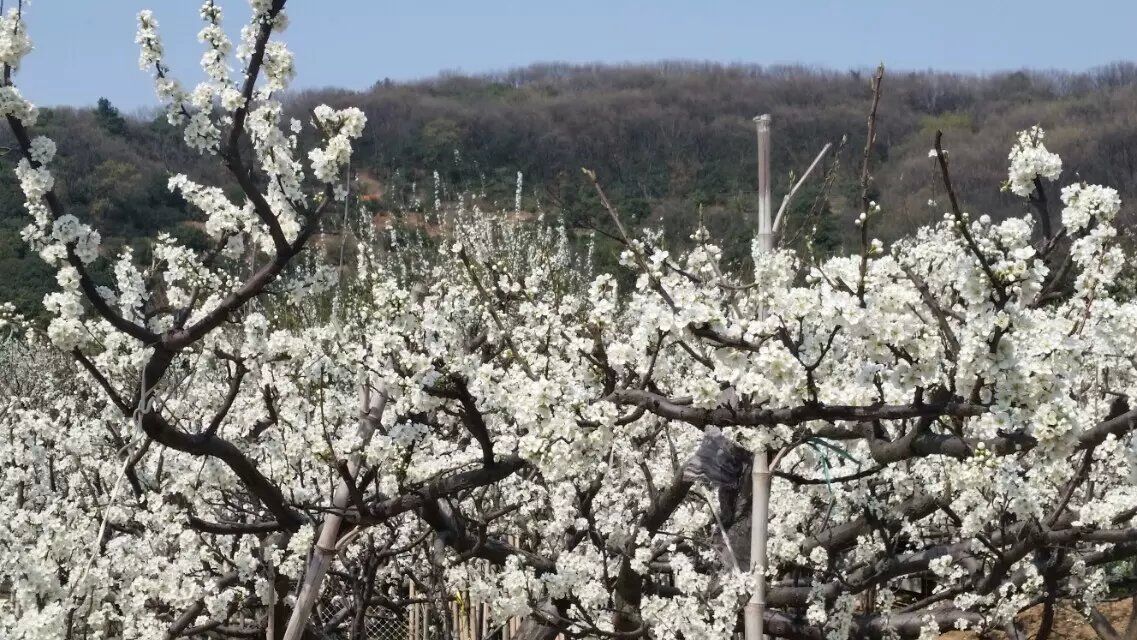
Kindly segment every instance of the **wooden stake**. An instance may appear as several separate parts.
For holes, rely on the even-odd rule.
[[[417,627],[418,605],[413,603],[409,608],[408,623],[408,640],[417,640]],[[413,581],[409,581],[408,596],[412,601],[415,597],[416,593],[415,586]]]

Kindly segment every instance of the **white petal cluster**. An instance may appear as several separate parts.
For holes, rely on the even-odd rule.
[[[183,174],[177,174],[169,179],[167,187],[173,193],[179,193],[190,203],[206,215],[205,231],[211,238],[218,239],[247,229],[250,221],[250,214],[245,208],[236,206],[228,199],[220,188],[203,186],[192,181]]]
[[[1062,222],[1070,232],[1077,232],[1086,228],[1092,220],[1099,220],[1107,223],[1112,221],[1120,210],[1121,204],[1120,196],[1115,189],[1098,185],[1090,185],[1078,183],[1062,188],[1061,199],[1065,206],[1062,212]]]
[[[267,97],[271,94],[285,90],[295,75],[294,59],[293,55],[283,43],[274,41],[268,43],[265,49],[263,66],[265,75],[265,83],[261,90],[262,96]]]
[[[49,169],[44,165],[36,166],[26,159],[22,159],[17,165],[16,173],[26,198],[30,201],[42,199],[54,186],[54,177]]]
[[[55,156],[57,148],[53,140],[45,136],[38,136],[30,142],[30,154],[32,161],[40,165],[47,165]]]
[[[137,16],[138,28],[136,33],[135,42],[140,48],[139,67],[143,70],[149,70],[152,66],[161,64],[164,54],[164,49],[158,31],[158,23],[151,10],[143,10]]]
[[[316,126],[327,135],[325,147],[311,150],[309,156],[315,177],[327,183],[337,182],[340,178],[339,170],[347,165],[352,153],[351,141],[361,136],[366,122],[366,117],[361,110],[354,108],[336,110],[326,105],[319,105],[314,111]]]
[[[208,46],[202,56],[201,65],[206,74],[213,82],[222,87],[228,87],[230,83],[230,70],[228,64],[228,57],[232,51],[232,44],[222,26],[222,9],[212,0],[207,0],[200,9],[200,14],[206,25],[198,34],[198,40]]]
[[[22,17],[22,11],[18,8],[12,8],[4,15],[0,16],[0,64],[7,65],[14,70],[18,69],[24,56],[32,50],[32,44]]]
[[[845,284],[860,276],[859,259],[842,257],[811,263],[789,251],[755,254],[754,287],[725,289],[720,250],[700,231],[700,246],[688,253],[663,250],[653,235],[633,244],[648,274],[622,292],[612,274],[590,275],[559,229],[527,228],[470,210],[461,221],[464,235],[410,267],[401,258],[385,261],[363,242],[352,278],[322,264],[301,265],[274,289],[273,304],[249,310],[184,360],[193,382],[169,389],[162,401],[189,421],[205,421],[228,387],[225,352],[246,358],[250,378],[223,429],[298,505],[323,504],[333,487],[327,461],[357,450],[377,470],[375,482],[385,493],[478,463],[483,452],[463,432],[460,405],[437,390],[462,380],[493,437],[495,456],[521,455],[536,472],[508,478],[482,498],[456,499],[453,507],[476,513],[481,499],[507,510],[487,527],[493,539],[522,540],[527,553],[551,559],[538,571],[524,555],[511,555],[501,564],[458,561],[459,553],[441,550],[448,588],[469,604],[485,603],[496,621],[530,613],[548,599],[572,596],[581,608],[570,617],[575,633],[614,631],[609,577],[625,571],[651,577],[662,569],[675,578],[675,592],[645,594],[639,610],[659,638],[728,636],[755,578],[735,571],[719,531],[715,497],[698,488],[654,531],[638,520],[702,443],[699,426],[601,402],[606,386],[592,359],[602,356],[622,387],[646,375],[689,408],[905,403],[918,388],[975,388],[991,412],[965,422],[968,436],[981,439],[1022,431],[1039,443],[1017,456],[1000,456],[979,444],[971,457],[931,456],[898,461],[864,480],[798,485],[776,480],[771,495],[771,589],[801,589],[804,618],[835,639],[857,634],[855,597],[835,590],[837,570],[853,577],[896,551],[871,528],[844,546],[821,546],[817,527],[886,514],[927,493],[961,518],[950,524],[941,513],[902,523],[906,544],[947,549],[927,558],[925,569],[945,589],[971,577],[953,553],[1011,521],[1039,521],[1060,500],[1076,442],[1107,410],[1097,393],[1077,397],[1075,390],[1102,384],[1098,371],[1109,361],[1111,388],[1137,389],[1137,373],[1110,356],[1136,348],[1137,308],[1098,289],[1052,306],[1032,307],[1044,269],[1030,245],[1032,222],[1016,217],[997,224],[980,215],[967,228],[1012,297],[1002,307],[953,220],[936,225],[868,259],[864,302]],[[184,531],[187,513],[219,522],[239,517],[225,506],[235,500],[255,511],[224,466],[171,453],[144,457],[138,472],[147,499],[122,496],[110,513],[116,528],[102,556],[84,546],[105,510],[80,506],[39,516],[51,550],[33,570],[5,574],[22,598],[72,607],[71,584],[48,578],[74,554],[96,559],[79,604],[112,602],[87,624],[122,624],[125,638],[143,638],[163,620],[147,602],[178,608],[204,597],[208,616],[233,610],[250,621],[264,615],[266,560],[278,575],[300,577],[316,531],[309,523],[267,553],[255,536],[213,537]],[[162,300],[179,308],[196,290],[224,292],[235,284],[222,270],[203,269],[196,254],[164,236],[154,250],[159,272],[146,277],[128,251],[115,263],[116,290],[104,293],[128,319],[141,319],[153,300],[145,281],[160,281]],[[47,335],[61,349],[101,345],[96,364],[123,387],[136,379],[139,349],[84,313],[75,269],[65,268],[48,303],[55,315]],[[1105,528],[1137,505],[1128,467],[1132,440],[1103,442],[1091,491],[1071,498],[1078,527]],[[798,474],[837,477],[862,472],[875,454],[864,441],[797,446],[781,463]],[[205,213],[211,236],[249,233],[252,215],[218,191],[177,175],[169,186]],[[964,591],[954,604],[1001,620],[1038,596],[1042,583],[1027,562],[1010,572],[1024,579],[993,595]],[[413,513],[383,530],[392,547],[413,549],[376,570],[393,586],[430,559],[411,543],[427,531]],[[365,445],[354,428],[359,371],[373,371],[389,395],[381,432]],[[111,479],[119,472],[105,440],[92,436],[85,446],[60,458]],[[722,431],[745,447],[780,446],[796,438],[795,427],[776,425],[769,428],[728,427]],[[292,150],[271,109],[253,117],[264,152]],[[41,435],[57,428],[57,416],[30,399],[17,427]],[[35,464],[33,437],[0,446],[20,461],[17,482],[30,482]],[[37,628],[43,607],[1,608],[2,624],[23,630]],[[250,440],[243,435],[266,415],[261,389],[269,385],[281,424]],[[318,126],[337,136],[359,131],[348,115],[322,109]],[[110,413],[76,404],[66,408],[102,434]],[[299,319],[330,297],[339,297],[341,320]],[[256,598],[212,586],[213,578],[239,572]],[[31,494],[41,505],[61,500],[41,474]],[[63,216],[51,232],[73,240],[82,224]],[[1079,192],[1077,200],[1103,212],[1111,198]],[[880,438],[902,439],[901,421],[882,421]],[[898,578],[881,589],[881,610],[892,608],[888,594],[905,587]],[[336,557],[347,566],[361,560],[362,544]],[[1098,598],[1107,578],[1093,577],[1082,592]],[[915,281],[936,300],[944,321],[938,323]],[[739,350],[700,341],[708,329],[721,337]],[[1094,251],[1112,251],[1111,236],[1102,235]],[[96,492],[87,498],[103,507],[110,495]],[[579,499],[600,478],[585,510]],[[170,316],[161,314],[149,326],[166,327]],[[471,268],[491,296],[467,277]],[[19,522],[33,514],[12,506]],[[126,560],[149,558],[146,570]],[[139,536],[121,530],[140,522]]]
[[[57,264],[63,260],[69,250],[84,264],[89,264],[98,258],[101,239],[99,232],[82,223],[74,215],[66,214],[53,220],[44,200],[55,184],[55,179],[47,165],[56,154],[56,145],[50,138],[38,136],[30,142],[28,152],[30,159],[24,158],[17,163],[16,174],[26,199],[26,206],[33,219],[32,224],[25,228],[22,235],[40,254],[48,263]]]
[[[142,70],[153,73],[156,94],[160,102],[166,109],[168,122],[174,125],[182,125],[186,119],[185,104],[189,99],[179,82],[169,76],[170,70],[164,61],[165,51],[158,30],[158,22],[150,10],[142,10],[137,17],[138,28],[134,39],[140,50],[139,66]]]
[[[948,629],[998,629],[1046,593],[1048,570],[1063,571],[1063,595],[1087,605],[1107,596],[1129,567],[1110,560],[1114,540],[1137,539],[1137,438],[1125,399],[1137,397],[1137,304],[1121,284],[1132,258],[1113,225],[1122,204],[1112,188],[1077,183],[1061,191],[1069,273],[1059,281],[1032,241],[1033,218],[950,217],[894,243],[869,241],[864,255],[823,258],[753,245],[750,265],[734,270],[705,227],[695,230],[687,250],[649,229],[630,239],[620,257],[625,273],[595,273],[592,242],[555,221],[519,222],[522,186],[493,214],[474,193],[457,197],[438,171],[416,202],[435,200],[424,218],[440,234],[429,243],[399,227],[378,235],[367,211],[345,207],[354,263],[329,260],[323,251],[304,252],[283,266],[269,228],[293,244],[330,185],[338,184],[367,121],[362,110],[315,108],[319,148],[300,148],[302,129],[271,96],[286,85],[294,62],[282,45],[266,47],[264,84],[248,100],[231,85],[220,9],[204,3],[205,81],[187,96],[167,76],[152,15],[139,15],[141,56],[193,148],[218,152],[224,130],[246,114],[247,168],[257,178],[240,199],[176,173],[167,186],[204,215],[204,229],[218,251],[205,254],[161,233],[141,256],[124,247],[106,280],[85,270],[99,252],[98,233],[53,202],[55,143],[34,137],[16,168],[31,220],[21,235],[56,268],[57,290],[46,296],[47,328],[14,323],[6,306],[0,316],[0,636],[32,640],[160,638],[185,610],[201,611],[191,624],[262,630],[279,583],[304,577],[320,522],[334,508],[342,461],[355,460],[366,470],[368,505],[414,505],[340,537],[320,607],[343,612],[365,573],[376,597],[402,601],[410,577],[439,582],[431,597],[465,612],[483,604],[494,626],[520,615],[556,616],[568,635],[616,638],[641,625],[651,639],[724,638],[734,633],[741,608],[764,577],[771,607],[807,627],[802,636],[840,639],[892,632],[863,626],[905,620],[905,636],[931,638]],[[747,467],[756,451],[773,457],[766,575],[747,570]],[[1011,189],[1029,197],[1036,178],[1057,179],[1061,166],[1035,129],[1023,133],[1011,156]],[[270,17],[273,2],[252,0],[254,15],[234,56],[246,62]],[[430,491],[505,463],[521,470],[435,500]],[[936,606],[907,612],[916,578],[933,582]],[[189,345],[163,350],[206,319],[224,319]],[[9,87],[0,103],[23,120],[35,111]],[[384,400],[361,429],[360,386]],[[169,417],[173,447],[152,440],[154,415]],[[118,329],[125,322],[158,334],[158,347]],[[135,412],[132,397],[145,384],[152,413]],[[143,380],[158,356],[170,361],[161,380]],[[285,531],[272,504],[300,515]],[[280,496],[251,491],[253,471]],[[248,292],[265,273],[275,274],[260,296]],[[1014,550],[1049,537],[1053,543],[1016,556]],[[860,222],[880,214],[874,202]]]
[[[24,126],[34,126],[38,117],[38,109],[32,104],[23,98],[16,86],[7,86],[0,86],[0,117],[12,116],[23,122]]]
[[[201,153],[218,153],[220,142],[221,132],[207,112],[203,110],[195,113],[189,118],[184,130],[184,139],[188,147]]]
[[[1008,186],[1011,192],[1022,197],[1029,197],[1035,188],[1034,180],[1039,177],[1053,182],[1058,179],[1062,169],[1062,162],[1058,155],[1048,151],[1042,141],[1046,133],[1037,125],[1030,129],[1019,132],[1017,141],[1012,148],[1009,156],[1010,164],[1008,176]]]

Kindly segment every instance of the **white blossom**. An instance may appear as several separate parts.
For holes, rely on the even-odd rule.
[[[1062,163],[1059,156],[1048,151],[1042,142],[1046,133],[1036,125],[1030,129],[1019,132],[1017,140],[1009,156],[1010,163],[1009,174],[1009,188],[1013,193],[1022,197],[1029,197],[1035,188],[1034,180],[1039,177],[1053,182],[1058,179],[1062,169]]]

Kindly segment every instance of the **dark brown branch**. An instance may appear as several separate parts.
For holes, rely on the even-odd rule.
[[[872,97],[871,106],[867,120],[867,130],[866,141],[862,156],[862,163],[859,182],[862,212],[868,213],[870,205],[869,191],[871,178],[870,160],[873,146],[876,139],[878,109],[881,96],[881,86],[884,74],[884,64],[879,64],[871,82]]]
[[[1083,614],[1092,628],[1102,640],[1122,640],[1122,636],[1117,631],[1108,618],[1095,607],[1091,607],[1089,614]]]
[[[619,570],[613,588],[613,594],[616,613],[613,624],[615,631],[622,634],[635,634],[645,628],[640,609],[643,593],[644,577],[633,568],[635,535],[624,546]],[[686,479],[681,469],[673,479],[669,487],[660,493],[640,519],[638,526],[652,535],[658,531],[685,499],[693,485],[692,481]]]
[[[1061,287],[1072,267],[1072,257],[1068,252],[1058,267],[1049,277],[1031,305],[1033,307],[1038,307],[1052,300],[1062,297]]]
[[[293,255],[290,251],[283,254],[278,254],[269,262],[262,267],[237,289],[224,298],[217,307],[186,329],[168,334],[163,338],[164,346],[172,350],[179,350],[197,341],[222,324],[233,312],[258,295],[279,275]]]
[[[647,277],[653,288],[673,310],[676,306],[673,300],[663,287],[661,282],[647,264],[640,248],[633,243],[631,238],[622,223],[616,208],[612,204],[601,186],[595,173],[588,169],[584,169],[584,173],[589,179],[601,202],[616,226],[626,246],[632,253],[640,270]]]
[[[423,519],[439,537],[441,541],[465,558],[480,558],[498,566],[503,566],[510,556],[518,556],[539,575],[556,571],[555,562],[538,554],[528,552],[502,541],[473,535],[463,526],[460,515],[449,509],[444,509],[436,499],[423,504],[420,513]]]
[[[876,466],[854,473],[848,475],[829,478],[808,478],[791,472],[774,470],[770,473],[774,476],[788,481],[792,484],[801,485],[838,484],[857,480],[872,476],[880,472],[884,468],[881,466]]]
[[[348,467],[348,463],[344,460],[339,460],[336,465],[336,468],[341,480],[348,489],[350,501],[360,513],[366,512],[365,501],[361,492],[360,488]]]
[[[1115,417],[1108,419],[1081,433],[1079,439],[1078,449],[1082,450],[1097,446],[1104,442],[1109,435],[1120,437],[1132,431],[1137,424],[1137,410],[1129,410]]]
[[[742,408],[723,406],[707,409],[679,404],[663,396],[643,390],[617,390],[605,398],[610,401],[620,405],[644,406],[649,411],[662,417],[683,421],[696,426],[763,426],[784,425],[793,426],[814,420],[835,421],[895,420],[908,418],[945,416],[962,417],[979,416],[987,411],[985,406],[955,401],[939,403],[900,405],[840,405],[810,404],[784,409]]]
[[[274,521],[245,523],[239,522],[216,522],[206,521],[191,515],[188,519],[189,527],[199,532],[220,535],[238,535],[268,533],[284,530],[280,524]]]
[[[1047,520],[1047,527],[1054,527],[1055,524],[1065,511],[1068,504],[1072,497],[1074,492],[1086,478],[1093,461],[1094,447],[1091,447],[1086,450],[1081,464],[1065,488],[1052,515]]]
[[[862,432],[869,445],[872,457],[879,465],[886,465],[904,460],[935,455],[942,455],[960,459],[970,458],[978,449],[984,449],[996,455],[1005,455],[1031,449],[1037,444],[1037,440],[1024,433],[1003,434],[989,439],[966,438],[950,433],[934,433],[929,430],[931,420],[926,417],[905,435],[890,442],[876,436],[874,423],[867,422],[862,424]]]
[[[882,62],[878,67],[871,81],[872,97],[871,107],[867,120],[867,128],[866,143],[864,148],[860,176],[860,190],[861,210],[865,217],[860,224],[861,255],[860,259],[857,297],[863,307],[864,301],[869,249],[869,216],[871,212],[871,204],[869,193],[871,178],[871,171],[870,162],[872,149],[876,139],[878,108],[881,96],[881,86],[884,74],[884,66]]]
[[[284,7],[286,0],[274,0],[268,9],[260,24],[245,73],[244,83],[241,92],[242,100],[241,105],[234,113],[232,126],[222,155],[227,166],[238,182],[242,190],[253,204],[255,213],[261,221],[268,229],[278,256],[287,252],[288,244],[278,220],[271,207],[255,185],[240,156],[240,141],[260,71],[263,65],[266,48],[278,15]]]
[[[952,209],[957,229],[963,238],[970,251],[979,263],[982,269],[992,286],[996,299],[1000,306],[1004,305],[1008,299],[1003,283],[993,271],[986,256],[978,246],[971,233],[968,221],[964,217],[951,178],[948,163],[947,156],[942,147],[942,131],[936,131],[934,146],[943,181]]]
[[[133,453],[126,466],[124,473],[130,483],[136,495],[141,496],[143,492],[143,488],[137,474],[137,466],[151,447],[153,442],[152,438],[147,437],[140,447]]]
[[[379,524],[407,511],[419,509],[436,500],[464,491],[498,482],[528,465],[524,460],[516,456],[502,457],[492,465],[437,478],[418,488],[381,502],[371,507],[366,514],[360,514],[356,523],[363,525]]]
[[[254,183],[249,170],[245,167],[238,148],[234,148],[225,154],[225,165],[237,181],[242,191],[253,205],[254,212],[267,229],[273,242],[277,254],[287,253],[289,249],[288,241],[271,206]]]
[[[532,380],[538,379],[532,370],[523,354],[518,350],[513,341],[509,330],[505,325],[495,309],[494,302],[479,278],[470,258],[463,247],[457,254],[465,267],[472,282],[484,301],[486,310],[502,335],[502,339],[509,348],[513,356],[527,376]]]
[[[196,456],[206,456],[219,459],[235,473],[249,491],[271,512],[283,529],[291,531],[298,530],[305,518],[290,506],[279,487],[260,472],[255,463],[247,457],[233,444],[217,436],[204,437],[186,434],[176,429],[161,415],[153,411],[148,411],[141,416],[141,425],[144,432],[156,442],[169,448]]]
[[[76,269],[79,276],[79,284],[84,296],[99,315],[117,329],[148,345],[156,343],[159,337],[145,327],[128,320],[111,307],[99,292],[85,265],[75,253],[73,243],[66,246],[66,258],[69,265]],[[10,114],[6,119],[19,145],[24,158],[36,168],[40,165],[32,158],[30,137],[21,120]],[[63,215],[64,210],[53,189],[47,192],[43,198],[51,214],[52,219],[56,219]]]
[[[104,390],[114,403],[124,414],[128,415],[132,412],[132,408],[125,401],[117,392],[106,378],[84,354],[77,347],[71,351],[73,356]]]
[[[198,599],[177,618],[168,629],[165,636],[165,640],[174,640],[184,634],[183,633],[198,617],[205,608],[205,603],[204,599]],[[235,571],[220,578],[217,583],[215,589],[219,592],[236,584],[239,580],[239,574]]]
[[[462,406],[462,421],[474,439],[478,442],[482,452],[483,464],[488,466],[494,463],[493,445],[488,428],[474,398],[464,380],[457,378],[455,382],[458,399]]]
[[[831,551],[844,548],[856,542],[857,538],[871,529],[875,521],[877,526],[899,525],[905,522],[915,522],[931,514],[939,507],[941,500],[927,494],[918,494],[878,517],[871,519],[864,515],[848,522],[825,529],[804,541],[801,546],[801,553],[806,556],[815,548],[819,546]]]
[[[701,324],[699,325],[689,325],[688,330],[694,335],[700,338],[713,341],[717,346],[729,347],[745,351],[757,353],[761,348],[766,340],[764,339],[757,343],[753,343],[739,337],[732,337],[715,330],[707,324]]]
[[[277,16],[282,11],[287,0],[274,0],[266,12],[266,16],[262,20],[256,38],[252,54],[245,72],[245,76],[241,94],[244,99],[241,106],[234,112],[233,123],[226,146],[227,151],[237,149],[244,126],[244,122],[249,112],[249,106],[264,59],[265,50]]]
[[[257,420],[249,431],[248,438],[253,439],[258,437],[265,431],[275,425],[278,421],[278,416],[273,395],[272,388],[269,384],[265,384],[262,390],[262,397],[268,416]]]
[[[1034,640],[1049,640],[1053,630],[1055,615],[1055,604],[1056,594],[1052,591],[1048,591],[1043,602],[1043,609],[1038,630],[1034,637]]]
[[[217,432],[239,394],[242,380],[248,371],[247,367],[238,359],[235,363],[235,372],[230,381],[229,388],[220,408],[218,409],[210,423],[202,433],[202,437],[209,438],[214,436]]]
[[[911,268],[902,264],[901,267],[920,295],[921,299],[935,318],[942,337],[945,343],[949,357],[959,353],[959,343],[948,321],[947,313],[939,304],[927,285]]]
[[[1036,218],[1040,221],[1043,234],[1045,240],[1049,241],[1053,236],[1050,213],[1047,198],[1043,184],[1040,177],[1036,175],[1033,180],[1034,188],[1029,198],[1029,202],[1034,210]]]

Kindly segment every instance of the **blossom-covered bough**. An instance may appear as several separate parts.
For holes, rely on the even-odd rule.
[[[1042,603],[1044,634],[1059,600],[1073,603],[1110,634],[1094,604],[1126,594],[1137,544],[1133,435],[1137,312],[1113,222],[1121,204],[1112,188],[1077,183],[1061,189],[1061,218],[1051,219],[1046,190],[1062,171],[1039,129],[1024,132],[1012,150],[1008,189],[1027,199],[1033,214],[998,222],[962,211],[939,140],[933,153],[952,208],[942,221],[886,248],[868,233],[881,210],[864,198],[860,254],[813,261],[787,251],[755,252],[752,268],[732,274],[703,228],[693,234],[694,250],[671,256],[654,233],[630,234],[599,187],[635,283],[622,290],[613,274],[593,274],[588,254],[557,224],[512,222],[464,199],[437,220],[441,249],[405,233],[377,233],[366,218],[337,226],[352,146],[365,124],[359,110],[318,107],[305,122],[287,120],[279,96],[292,75],[292,57],[273,34],[284,27],[283,1],[253,0],[253,17],[234,52],[213,1],[202,5],[205,82],[188,93],[170,77],[152,14],[139,15],[141,61],[188,146],[223,162],[231,182],[210,187],[176,174],[169,186],[200,212],[214,250],[200,253],[159,235],[148,266],[124,249],[114,260],[113,283],[99,284],[90,265],[107,257],[97,232],[70,214],[53,189],[54,142],[34,135],[36,109],[16,91],[11,72],[31,47],[18,8],[0,22],[1,106],[23,154],[17,168],[31,220],[23,236],[58,271],[59,291],[46,297],[51,324],[5,341],[0,450],[0,629],[11,638],[361,637],[378,610],[423,610],[433,637],[453,636],[451,608],[486,603],[494,628],[521,617],[520,637],[724,638],[736,632],[755,580],[748,572],[749,454],[767,450],[772,466],[765,632],[789,638],[931,637],[951,627],[1016,631],[1014,616]],[[314,238],[333,231],[358,243],[350,266],[324,256]],[[245,75],[231,77],[234,54]]]
[[[188,147],[218,156],[245,200],[235,205],[220,187],[201,186],[182,174],[171,177],[169,186],[205,215],[205,229],[217,247],[203,256],[162,235],[154,244],[155,265],[142,271],[125,249],[114,265],[115,287],[98,286],[88,267],[99,258],[100,235],[71,215],[56,194],[50,164],[57,148],[49,138],[31,136],[37,113],[12,83],[12,73],[30,48],[20,6],[3,17],[0,53],[5,69],[0,105],[23,155],[16,169],[32,219],[22,235],[57,270],[61,290],[44,301],[55,315],[46,331],[53,344],[70,353],[105,396],[95,408],[85,394],[58,394],[58,403],[20,394],[11,400],[35,415],[15,414],[6,482],[18,514],[6,524],[3,628],[19,637],[76,633],[136,637],[247,633],[267,602],[272,622],[283,633],[287,609],[275,606],[277,592],[288,593],[306,551],[312,529],[339,479],[331,448],[354,436],[354,388],[373,389],[359,355],[339,353],[357,366],[352,372],[335,360],[328,326],[287,337],[271,334],[265,315],[252,303],[292,268],[334,203],[345,195],[336,187],[366,120],[360,110],[319,107],[311,114],[316,143],[309,153],[311,178],[298,154],[303,123],[293,120],[285,133],[278,96],[293,75],[292,54],[271,35],[285,26],[284,0],[252,2],[253,15],[235,52],[245,71],[240,81],[230,78],[231,44],[221,28],[221,9],[211,0],[202,5],[203,67],[209,79],[188,93],[169,75],[153,15],[139,14],[140,66],[151,71],[171,124],[182,127]],[[507,460],[487,462],[483,470],[436,474],[414,485],[420,502],[486,484],[519,468]],[[382,523],[417,506],[407,495],[396,495],[367,508],[373,523]],[[304,274],[289,281],[302,292],[322,287],[319,274]],[[291,431],[295,420],[305,425],[294,440],[267,437],[269,430]],[[296,360],[280,348],[299,348],[307,355]],[[47,433],[45,423],[74,427]],[[353,384],[335,386],[347,374]]]

